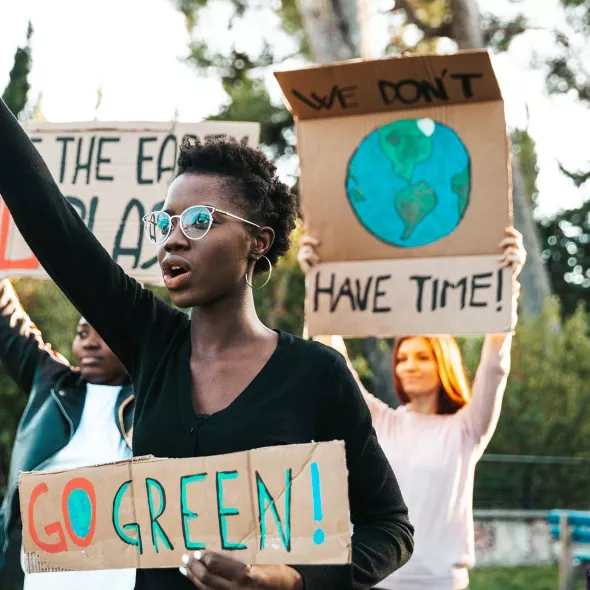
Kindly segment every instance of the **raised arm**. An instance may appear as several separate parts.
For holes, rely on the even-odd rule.
[[[145,335],[156,319],[175,312],[124,273],[85,225],[75,210],[62,195],[43,160],[20,125],[7,108],[4,102],[0,99],[0,192],[20,232],[45,270],[80,312],[99,333],[132,375],[138,356],[139,348],[151,340]],[[164,337],[167,332],[164,321],[159,334]]]
[[[347,367],[352,375],[362,395],[362,396],[370,411],[373,425],[378,435],[389,422],[386,418],[395,410],[366,390],[358,373],[350,360],[344,340],[341,335],[335,335],[326,337],[318,337],[317,340],[328,346],[332,347],[344,357]]]
[[[473,384],[471,402],[459,412],[464,431],[473,441],[479,450],[480,454],[485,450],[496,428],[500,414],[503,397],[510,368],[510,354],[512,334],[493,334],[485,338],[480,361]]]
[[[328,418],[324,427],[329,439],[344,440],[349,474],[349,494],[351,521],[353,525],[352,546],[352,567],[335,566],[325,567],[298,567],[303,573],[307,589],[341,589],[364,590],[372,587],[408,561],[413,551],[413,528],[409,521],[407,509],[391,467],[378,442],[371,424],[371,418],[357,385],[344,360],[339,356],[325,385],[334,393],[326,398],[327,407],[324,413]]]
[[[22,391],[29,394],[31,389],[35,373],[38,367],[45,362],[57,362],[69,365],[68,361],[60,354],[52,350],[51,345],[44,342],[42,335],[24,310],[12,285],[9,280],[5,279],[0,282],[0,358],[5,368]]]
[[[510,358],[512,333],[488,335],[485,339],[480,361],[473,385],[471,402],[459,412],[463,429],[474,442],[481,455],[490,441],[498,422],[504,393],[510,368]],[[499,245],[503,252],[499,260],[501,266],[510,267],[513,273],[512,331],[516,326],[518,317],[517,312],[517,305],[520,292],[520,285],[516,280],[526,261],[526,254],[521,233],[509,226],[505,231],[505,236]]]

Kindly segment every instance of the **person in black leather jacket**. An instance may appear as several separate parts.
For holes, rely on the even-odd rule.
[[[0,590],[19,590],[23,589],[24,575],[20,562],[22,535],[17,479],[21,471],[43,470],[69,444],[80,425],[85,404],[88,384],[122,386],[116,397],[113,418],[121,438],[121,446],[131,448],[134,395],[129,379],[121,363],[100,337],[84,319],[80,320],[72,348],[74,357],[80,368],[73,368],[66,359],[44,342],[40,332],[23,309],[15,291],[8,280],[1,280],[0,285],[0,358],[6,370],[29,399],[19,424],[13,449],[6,493],[0,512],[0,565]]]

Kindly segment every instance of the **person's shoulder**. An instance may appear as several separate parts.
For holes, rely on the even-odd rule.
[[[71,365],[64,356],[52,350],[51,350],[46,358],[46,362],[40,364],[36,370],[33,382],[33,392],[56,389],[59,390],[60,387],[77,385],[81,379],[79,370]]]

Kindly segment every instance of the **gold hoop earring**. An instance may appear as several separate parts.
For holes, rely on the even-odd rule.
[[[255,287],[249,282],[248,277],[248,273],[246,273],[244,278],[247,284],[250,288],[258,290],[266,286],[270,280],[272,273],[272,265],[268,257],[264,256],[261,257],[267,261],[269,269],[268,272],[268,276],[265,282],[261,285],[257,287]]]

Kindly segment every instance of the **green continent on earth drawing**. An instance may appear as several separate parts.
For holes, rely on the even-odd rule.
[[[458,195],[459,199],[458,205],[459,215],[462,217],[468,204],[470,188],[470,181],[469,170],[466,168],[460,173],[452,177],[452,190]]]
[[[398,213],[404,223],[404,231],[402,235],[402,239],[407,240],[417,225],[436,208],[437,199],[433,189],[426,182],[422,181],[416,185],[411,185],[399,192],[395,197],[395,206]]]
[[[432,151],[432,144],[429,138],[419,129],[414,120],[403,120],[393,125],[382,127],[380,131],[380,146],[386,156],[390,159],[397,174],[409,182],[416,164],[429,158]]]
[[[468,209],[471,185],[469,153],[453,129],[430,119],[404,119],[378,127],[363,139],[350,159],[346,186],[349,202],[363,226],[383,241],[400,247],[416,247],[434,242],[453,232]]]

